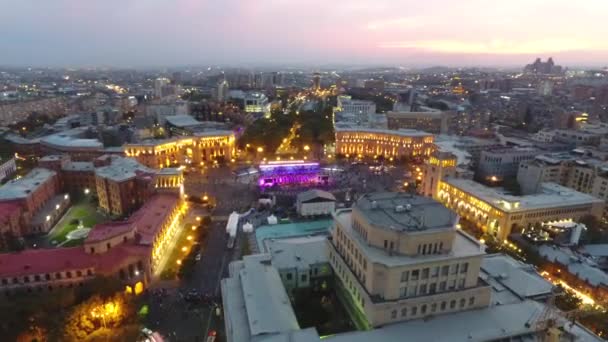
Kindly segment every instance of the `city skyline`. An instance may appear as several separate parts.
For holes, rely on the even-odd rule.
[[[567,66],[604,66],[608,55],[608,44],[604,38],[608,30],[601,17],[608,9],[608,4],[597,0],[586,0],[574,3],[567,0],[514,1],[487,6],[486,2],[475,0],[457,2],[436,0],[422,2],[381,0],[373,1],[267,0],[252,2],[234,0],[214,1],[179,0],[171,2],[157,0],[145,1],[141,0],[92,2],[57,0],[47,3],[26,0],[16,3],[0,2],[2,29],[0,65],[21,66],[105,66],[132,67],[220,64],[274,65],[279,64],[337,64],[425,66],[437,65],[458,66],[512,66],[530,63],[535,57],[553,57],[557,63]]]

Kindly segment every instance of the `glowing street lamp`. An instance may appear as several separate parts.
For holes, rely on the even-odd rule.
[[[264,148],[262,147],[258,147],[257,150],[258,153],[260,153],[264,152]]]
[[[307,145],[306,145],[303,147],[305,151],[309,151],[310,149],[311,148]]]

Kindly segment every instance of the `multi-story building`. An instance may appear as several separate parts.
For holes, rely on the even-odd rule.
[[[519,167],[520,162],[530,160],[540,153],[536,148],[497,148],[495,149],[485,150],[481,152],[479,163],[477,166],[476,175],[477,179],[490,182],[499,182],[505,179],[516,177]]]
[[[103,143],[96,139],[84,138],[80,137],[84,134],[85,130],[78,128],[56,134],[50,135],[40,139],[41,156],[52,154],[67,154],[75,161],[90,161],[104,154],[104,148]]]
[[[16,172],[17,169],[15,161],[15,158],[10,158],[4,161],[0,160],[0,181],[12,175]]]
[[[85,241],[84,246],[64,248],[42,249],[29,249],[16,253],[0,254],[0,291],[7,295],[21,291],[31,292],[36,291],[52,291],[58,288],[68,288],[80,286],[100,275],[114,278],[124,284],[127,292],[140,293],[144,288],[158,273],[157,267],[168,251],[168,247],[174,238],[187,205],[176,194],[160,194],[153,197],[140,209],[125,221],[98,225],[94,227]]]
[[[99,199],[99,207],[103,210],[113,215],[120,216],[127,214],[140,206],[151,195],[154,190],[154,180],[155,170],[150,169],[141,164],[134,159],[119,157],[114,157],[110,165],[95,169],[96,189],[97,195]]]
[[[220,158],[230,161],[233,157],[235,145],[235,137],[233,132],[229,131],[212,130],[194,133],[191,137],[178,138],[163,140],[153,140],[130,144],[126,144],[124,147],[125,154],[136,159],[141,163],[151,168],[161,168],[176,165],[192,164],[197,165]]]
[[[336,122],[346,122],[360,125],[364,125],[370,121],[372,121],[376,113],[376,105],[373,101],[361,100],[355,100],[350,96],[343,95],[338,97],[337,102],[337,107],[335,108]]]
[[[226,338],[227,342],[284,341],[317,342],[323,340],[334,342],[375,341],[476,341],[549,340],[563,342],[573,340],[600,341],[599,337],[557,313],[544,322],[542,313],[551,310],[542,302],[554,294],[553,285],[528,266],[502,254],[484,255],[483,245],[457,228],[458,215],[431,199],[403,194],[378,193],[365,195],[352,208],[336,212],[330,238],[315,236],[270,239],[261,244],[264,254],[250,255],[229,264],[229,275],[221,283]],[[314,327],[300,329],[297,308],[291,305],[289,290],[304,287],[323,285],[332,273],[336,279],[334,288],[358,330],[321,337]],[[326,251],[325,256],[321,251],[324,240]]]
[[[608,165],[606,162],[593,158],[580,157],[569,153],[556,153],[554,154],[547,154],[538,156],[532,161],[521,163],[517,177],[518,182],[523,193],[527,194],[537,192],[540,186],[544,182],[554,182],[583,193],[590,194],[597,198],[604,200],[608,200]],[[604,217],[608,216],[608,212],[604,212]]]
[[[0,188],[0,203],[6,202],[15,204],[20,207],[20,224],[22,228],[20,234],[22,235],[47,232],[52,226],[61,216],[69,203],[69,198],[62,194],[60,194],[61,190],[60,181],[57,172],[42,168],[36,168],[23,177],[9,182]]]
[[[448,134],[448,122],[451,112],[434,111],[422,112],[401,112],[389,111],[387,114],[388,128],[393,130],[400,129],[413,129],[420,130],[435,134]]]
[[[515,196],[505,193],[499,188],[491,188],[471,180],[446,178],[440,182],[435,198],[449,208],[455,211],[462,217],[475,224],[485,232],[501,240],[505,239],[513,232],[520,232],[524,229],[546,222],[564,220],[577,220],[588,215],[601,218],[605,201],[554,183],[542,183],[538,193],[521,196]]]
[[[479,242],[456,228],[459,216],[432,199],[400,193],[375,193],[362,196],[351,209],[335,212],[335,227],[329,247],[329,258],[333,269],[355,304],[372,327],[378,327],[390,323],[465,310],[487,307],[490,302],[490,287],[479,280],[480,265],[484,252]]]
[[[382,156],[386,158],[419,157],[429,156],[434,150],[434,135],[422,131],[412,130],[385,130],[366,128],[336,128],[336,153],[347,156],[370,157],[375,157]]]
[[[519,168],[517,175],[517,180],[520,186],[521,193],[525,195],[530,194],[537,193],[540,189],[542,183],[549,182],[557,183],[563,185],[567,184],[569,172],[569,163],[572,159],[572,156],[568,154],[543,154],[535,157],[534,159],[521,162]]]

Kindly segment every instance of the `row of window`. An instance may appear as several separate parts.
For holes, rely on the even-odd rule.
[[[454,279],[447,281],[435,282],[428,284],[426,283],[417,285],[413,284],[408,286],[404,286],[400,288],[400,297],[402,298],[420,296],[426,295],[430,295],[442,292],[451,291],[458,289],[464,289],[465,285],[465,277],[458,280]]]
[[[63,272],[58,272],[53,275],[48,273],[43,275],[38,274],[36,275],[27,275],[20,278],[16,277],[10,278],[3,278],[0,283],[4,286],[11,284],[15,284],[35,282],[58,280],[64,279]],[[93,272],[89,269],[84,273],[80,270],[75,271],[74,273],[71,271],[65,271],[65,279],[70,279],[74,277],[82,277],[86,272],[86,276],[93,276]]]
[[[443,249],[443,242],[441,241],[442,242],[437,242],[430,244],[419,244],[417,247],[417,253],[418,255],[437,254],[441,254]]]
[[[431,278],[435,278],[441,276],[455,275],[459,273],[462,274],[467,274],[469,265],[468,262],[465,262],[461,264],[458,263],[450,265],[437,266],[420,269],[411,270],[403,271],[401,275],[401,282],[416,281],[420,279],[425,280]]]
[[[585,212],[589,210],[589,208],[587,207],[582,207],[580,208],[572,208],[556,210],[539,212],[535,213],[527,214],[524,216],[528,219],[529,218],[534,218],[548,216],[559,215],[564,214],[568,214],[580,212]]]
[[[439,313],[447,311],[456,309],[457,305],[459,309],[464,309],[468,304],[468,307],[472,307],[475,303],[475,297],[469,297],[467,305],[467,299],[461,298],[458,302],[455,299],[448,302],[447,301],[443,301],[439,303],[423,304],[409,307],[405,307],[401,308],[400,313],[401,319],[410,317],[423,316],[429,314]],[[391,319],[397,319],[399,313],[396,309],[391,311]]]

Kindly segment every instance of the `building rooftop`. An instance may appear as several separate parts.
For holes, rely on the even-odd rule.
[[[85,243],[91,243],[105,240],[115,236],[121,235],[133,230],[136,230],[140,237],[139,243],[143,245],[151,245],[167,216],[172,213],[179,199],[177,195],[171,194],[157,194],[151,198],[139,209],[126,220],[121,222],[112,222],[96,225],[90,232],[86,239]]]
[[[98,168],[95,171],[96,175],[108,179],[118,182],[124,181],[135,177],[139,173],[145,173],[154,174],[155,170],[149,168],[141,164],[135,159],[116,156],[111,156],[112,160],[111,165]]]
[[[514,302],[518,302],[524,299],[533,299],[545,297],[550,295],[554,286],[540,275],[533,266],[523,263],[503,254],[492,254],[484,256],[481,266],[481,278],[492,286],[492,304],[508,304]]]
[[[323,200],[330,201],[336,201],[336,199],[334,195],[329,192],[317,189],[312,189],[307,191],[299,193],[297,196],[297,200],[301,202],[307,202],[318,198]]]
[[[41,274],[58,272],[71,269],[83,269],[95,266],[94,259],[90,255],[85,253],[83,247],[45,249],[29,249],[16,253],[4,253],[0,254],[0,274],[5,277],[33,274]]]
[[[420,231],[432,229],[447,229],[454,230],[458,220],[457,214],[445,207],[440,203],[431,198],[404,193],[392,192],[387,192],[383,193],[376,193],[366,194],[359,198],[355,204],[354,207],[369,223],[380,228],[401,231]]]
[[[194,127],[202,125],[203,124],[192,117],[193,116],[187,115],[174,115],[172,116],[166,116],[165,118],[168,123],[176,127],[183,128],[187,128]]]
[[[42,168],[35,168],[26,175],[18,179],[10,181],[0,188],[0,200],[20,199],[25,198],[35,191],[40,186],[51,178],[55,176],[57,172]]]
[[[587,244],[582,247],[582,252],[589,255],[593,257],[608,257],[608,244]]]
[[[233,136],[234,134],[233,132],[229,130],[209,129],[210,130],[206,130],[198,132],[194,132],[192,136],[199,137],[212,137],[229,136]]]
[[[71,161],[62,167],[62,170],[67,171],[94,171],[95,169],[93,162],[87,162]]]
[[[323,263],[328,263],[327,251],[327,240],[326,236],[307,236],[305,237],[298,237],[274,240],[266,240],[266,248],[272,256],[272,263],[278,270],[290,268],[303,269],[308,269],[311,265]]]
[[[41,139],[41,143],[54,147],[69,148],[83,148],[95,150],[102,149],[103,145],[99,140],[95,139],[90,139],[78,138],[70,132],[60,133],[47,136]]]
[[[358,246],[356,247],[372,262],[384,265],[388,267],[393,267],[426,262],[433,262],[480,255],[484,254],[484,248],[477,240],[460,230],[456,230],[451,250],[448,253],[410,256],[397,254],[393,251],[391,255],[384,249],[370,245],[359,236],[352,228],[352,209],[343,209],[335,212],[334,217],[337,222]]]
[[[594,286],[602,285],[604,286],[608,286],[608,274],[602,270],[598,268],[595,262],[567,248],[550,245],[541,245],[538,250],[540,255],[550,261],[559,263],[565,266],[571,274],[575,275],[580,279]]]
[[[380,129],[361,127],[336,127],[336,132],[340,133],[341,132],[364,133],[381,134],[393,135],[405,137],[422,137],[433,136],[433,134],[418,130],[410,129],[402,129],[396,130]]]
[[[227,326],[226,333],[232,342],[251,341],[256,337],[261,337],[261,341],[276,335],[293,332],[299,330],[299,326],[289,299],[278,272],[271,264],[269,255],[253,255],[244,257],[242,261],[235,262],[230,265],[230,277],[222,280],[221,284],[223,296],[222,296]]]
[[[526,300],[518,303],[492,306],[484,309],[464,311],[445,315],[440,315],[424,319],[420,319],[388,325],[381,328],[368,331],[354,332],[334,335],[326,338],[327,342],[356,342],[379,341],[423,341],[444,342],[463,341],[476,342],[501,340],[523,335],[531,335],[528,341],[539,341],[538,336],[534,336],[538,328],[535,323],[543,311],[543,304],[530,300]],[[587,333],[582,341],[602,341],[597,336]]]
[[[319,220],[299,222],[283,224],[269,225],[260,226],[255,231],[257,246],[261,252],[269,252],[265,247],[265,241],[273,239],[291,238],[300,236],[323,235],[325,236],[329,234],[329,230],[333,223],[333,220],[329,219]]]
[[[542,183],[540,193],[521,196],[515,196],[507,193],[501,188],[492,188],[472,180],[464,179],[447,178],[442,181],[451,185],[480,199],[500,210],[512,213],[536,209],[567,207],[575,205],[583,205],[604,203],[604,201],[594,197],[554,183]]]

